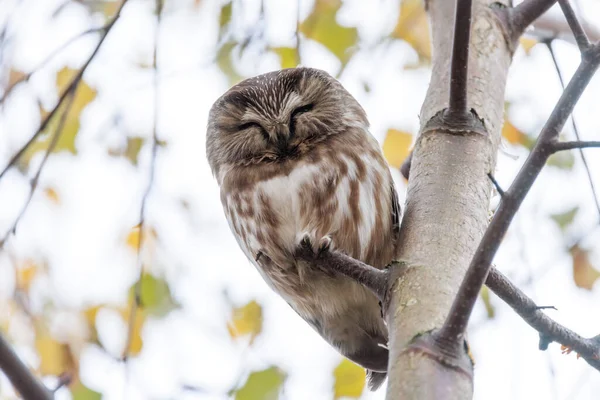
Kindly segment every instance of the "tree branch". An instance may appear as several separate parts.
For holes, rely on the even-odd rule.
[[[0,368],[10,381],[13,386],[25,400],[52,400],[53,396],[51,392],[33,375],[29,369],[19,358],[16,353],[12,350],[11,346],[0,333]]]
[[[510,31],[510,37],[513,42],[516,43],[527,27],[553,6],[556,2],[556,0],[525,0],[516,6],[516,7],[508,9],[508,24]]]
[[[15,81],[5,90],[3,94],[0,98],[0,106],[3,105],[5,100],[18,85],[29,80],[32,76],[35,73],[45,66],[47,63],[63,50],[76,41],[84,36],[88,34],[97,32],[106,31],[108,25],[96,28],[92,28],[80,33],[73,37],[68,40],[56,49],[36,66],[29,72],[25,74],[19,79]]]
[[[550,117],[542,130],[534,147],[514,181],[501,200],[500,205],[488,227],[482,239],[472,260],[447,318],[439,332],[440,336],[448,340],[464,337],[465,330],[480,289],[484,282],[490,270],[492,261],[508,228],[520,205],[551,154],[553,144],[578,100],[600,64],[600,46],[594,46],[589,57],[584,58],[569,84],[563,93]]]
[[[4,237],[0,241],[0,250],[4,245],[10,236],[10,235],[16,233],[16,229],[18,224],[24,215],[30,203],[37,188],[40,176],[49,156],[54,150],[62,134],[65,122],[73,104],[73,102],[75,95],[76,86],[75,86],[67,93],[68,101],[59,121],[57,128],[46,150],[42,160],[34,176],[30,182],[30,189],[28,197],[24,205],[12,225],[7,231]]]
[[[55,114],[70,92],[75,90],[82,78],[84,73],[96,55],[111,29],[119,18],[122,10],[129,0],[123,0],[113,19],[108,23],[100,40],[90,56],[69,84],[65,90],[60,96],[58,102],[55,106],[44,119],[35,133],[20,149],[9,161],[0,174],[0,180],[9,169],[15,165],[15,164],[25,152],[33,142],[35,142],[47,126],[48,123]]]
[[[455,19],[453,37],[453,43],[451,59],[451,72],[449,101],[448,116],[455,116],[461,118],[467,118],[467,91],[468,69],[469,49],[472,13],[472,0],[457,0],[455,10]]]
[[[587,176],[594,200],[597,211],[600,217],[600,202],[591,173],[586,157],[582,149],[580,147],[579,151]],[[552,40],[550,40],[545,43],[549,51],[563,91],[564,91],[565,87],[564,79],[561,70],[560,70],[556,56],[552,47]],[[571,115],[571,120],[573,131],[576,138],[579,142],[581,140],[578,128],[575,120],[575,116]]]
[[[550,144],[550,149],[552,153],[562,151],[575,149],[592,148],[596,148],[600,147],[600,141],[571,141],[563,142],[557,141]]]
[[[137,263],[139,270],[139,275],[134,288],[134,298],[131,306],[126,343],[122,357],[125,362],[128,359],[133,338],[136,316],[139,308],[143,307],[141,296],[143,276],[145,270],[141,252],[144,238],[144,231],[146,214],[147,200],[151,191],[154,182],[156,158],[159,142],[157,133],[159,96],[158,95],[158,72],[157,63],[159,32],[163,4],[161,0],[156,0],[156,10],[157,18],[154,41],[153,65],[154,75],[154,115],[150,166],[148,182],[147,186],[143,194],[140,209],[139,236],[139,240],[137,244]]]
[[[486,285],[507,304],[532,327],[539,332],[542,339],[541,344],[551,341],[555,341],[572,349],[584,358],[591,366],[600,371],[600,342],[597,337],[588,339],[581,336],[556,322],[549,317],[526,295],[519,289],[510,282],[511,281],[496,269],[492,267],[486,281]]]
[[[575,38],[577,44],[582,54],[589,48],[590,42],[588,38],[576,16],[575,13],[568,0],[559,0],[559,3],[564,15]]]

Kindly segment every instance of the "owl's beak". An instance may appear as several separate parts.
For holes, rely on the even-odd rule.
[[[276,146],[280,152],[285,152],[289,149],[289,144],[292,138],[290,132],[289,127],[285,124],[278,124],[276,128],[276,133],[277,141]]]

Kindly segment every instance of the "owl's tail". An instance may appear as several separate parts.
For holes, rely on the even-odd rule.
[[[371,391],[375,391],[381,387],[387,376],[387,373],[383,372],[378,372],[370,370],[367,370],[367,380],[368,386]]]

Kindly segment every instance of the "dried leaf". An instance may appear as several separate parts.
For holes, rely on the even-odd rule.
[[[39,370],[42,375],[59,375],[64,372],[70,370],[73,366],[73,359],[70,351],[69,346],[56,340],[45,330],[39,330],[36,335],[35,342],[35,347],[39,357],[40,357],[40,363]]]
[[[551,217],[557,224],[563,232],[573,221],[580,207],[577,206],[563,213],[553,214],[552,213]]]
[[[366,374],[363,368],[352,362],[347,359],[343,359],[333,372],[334,376],[334,398],[338,399],[343,397],[348,398],[359,398],[364,390]]]
[[[54,149],[55,153],[66,151],[76,155],[76,149],[75,142],[80,126],[80,116],[83,109],[89,105],[95,98],[97,94],[96,90],[90,87],[85,81],[81,80],[78,85],[72,104],[68,112],[62,132]],[[37,152],[47,150],[52,138],[56,131],[63,113],[67,111],[66,106],[69,100],[65,100],[59,108],[52,119],[49,122],[45,130],[38,140],[31,145],[25,152],[19,161],[20,167],[25,169],[31,159]],[[65,67],[57,73],[56,79],[56,83],[59,93],[62,93],[70,83],[77,71]],[[46,110],[41,110],[43,120]]]
[[[227,324],[227,328],[231,337],[235,339],[241,336],[250,335],[251,344],[257,335],[261,334],[263,321],[262,308],[256,301],[252,300],[244,306],[232,309],[232,314],[231,319]]]
[[[275,400],[279,399],[279,394],[282,386],[286,379],[286,375],[283,371],[276,367],[271,367],[261,371],[252,372],[249,376],[244,386],[235,392],[235,400]]]
[[[410,147],[413,137],[410,133],[394,129],[389,129],[384,140],[383,147],[383,153],[389,165],[396,168],[399,168],[410,152]]]
[[[28,291],[30,287],[32,282],[36,276],[38,272],[38,264],[32,259],[28,258],[18,263],[16,284],[18,289],[24,291]]]
[[[600,272],[596,269],[594,267],[589,260],[589,255],[587,250],[580,248],[577,244],[569,249],[573,260],[573,276],[576,286],[588,290],[592,290],[594,284],[600,277]]]
[[[429,28],[427,16],[424,7],[424,2],[421,0],[402,0],[401,4],[399,17],[395,27],[391,35],[393,38],[402,39],[411,45],[419,55],[420,60],[428,62],[431,60],[431,45]]]
[[[126,353],[130,356],[134,356],[138,355],[141,351],[143,346],[142,331],[144,324],[146,320],[146,316],[143,309],[136,309],[134,316],[133,327],[131,336],[131,340],[128,351],[124,351],[124,355]],[[119,311],[123,319],[128,327],[128,334],[130,322],[133,299],[131,299],[128,307],[121,308]]]
[[[519,144],[525,146],[529,141],[528,136],[515,127],[508,119],[505,119],[504,124],[502,130],[502,136],[510,143],[514,145]]]
[[[53,203],[57,205],[61,204],[60,203],[60,199],[57,192],[54,188],[50,187],[48,187],[44,189],[44,193],[49,200]]]
[[[312,11],[308,17],[301,24],[299,28],[305,37],[321,43],[341,61],[343,65],[347,63],[351,56],[351,51],[357,42],[358,38],[358,33],[356,28],[343,27],[337,23],[336,15],[342,4],[341,0],[316,0]]]
[[[526,55],[530,55],[531,50],[535,45],[539,43],[538,41],[532,38],[522,37],[518,40],[520,45],[524,50]]]

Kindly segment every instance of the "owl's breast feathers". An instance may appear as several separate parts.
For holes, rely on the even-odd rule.
[[[300,158],[227,170],[220,178],[222,201],[228,221],[240,245],[249,259],[256,260],[259,253],[265,254],[272,261],[271,265],[257,264],[263,275],[276,290],[286,297],[286,291],[306,291],[295,271],[302,272],[292,255],[302,236],[306,233],[317,240],[326,235],[332,236],[334,248],[375,267],[382,268],[393,260],[397,227],[397,207],[391,175],[377,143],[365,129],[356,130],[330,139]]]

